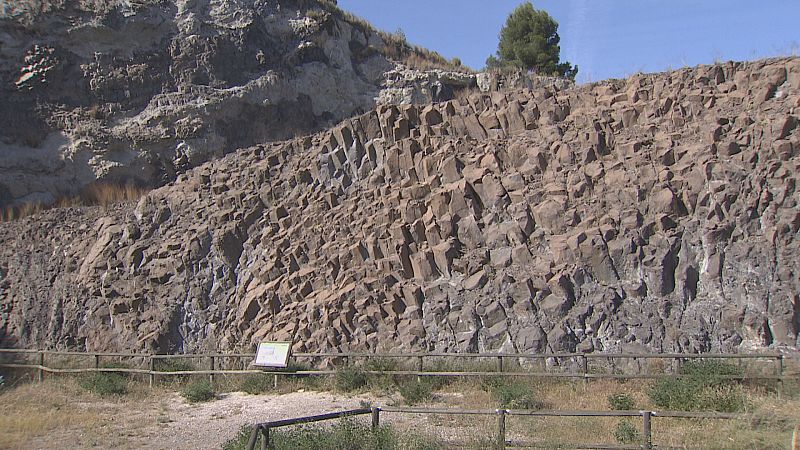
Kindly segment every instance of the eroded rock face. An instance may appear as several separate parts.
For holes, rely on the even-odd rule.
[[[385,81],[385,73],[396,66],[383,55],[385,44],[374,30],[347,18],[329,2],[281,0],[150,0],[135,2],[70,0],[61,2],[23,2],[0,9],[0,151],[0,206],[24,203],[51,203],[60,196],[74,195],[78,189],[94,181],[160,186],[190,168],[243,147],[274,140],[283,140],[316,131],[373,108]]]
[[[248,348],[259,339],[294,339],[296,350],[350,349],[468,351],[729,351],[781,346],[797,348],[800,320],[797,233],[800,228],[797,185],[799,139],[800,62],[799,58],[707,66],[565,89],[552,86],[486,94],[423,106],[383,106],[313,136],[244,149],[180,175],[177,181],[150,193],[134,206],[113,209],[54,210],[22,221],[0,225],[0,333],[21,345],[173,351]]]

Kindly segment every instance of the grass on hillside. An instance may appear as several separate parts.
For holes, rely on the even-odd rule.
[[[38,203],[28,203],[20,205],[0,208],[0,222],[8,222],[21,219],[41,212],[47,209],[90,206],[96,206],[107,207],[114,204],[135,201],[139,199],[146,194],[149,190],[130,184],[122,184],[96,183],[85,188],[79,195],[61,197],[53,204],[48,206]]]

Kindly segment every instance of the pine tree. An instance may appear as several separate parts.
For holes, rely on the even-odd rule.
[[[577,73],[578,69],[567,62],[560,62],[560,38],[557,32],[559,24],[545,11],[535,9],[530,2],[526,2],[515,9],[509,16],[503,29],[501,29],[497,57],[491,55],[487,61],[487,67],[505,66],[511,65],[531,70],[543,75],[556,75],[570,78],[574,78]]]

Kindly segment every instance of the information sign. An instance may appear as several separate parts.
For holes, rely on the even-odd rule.
[[[291,348],[291,342],[261,342],[258,346],[255,360],[252,365],[263,367],[270,367],[283,368],[287,367]]]

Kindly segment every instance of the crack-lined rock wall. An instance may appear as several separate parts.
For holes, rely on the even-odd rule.
[[[797,346],[800,317],[797,235],[800,225],[796,179],[800,138],[800,60],[796,58],[707,66],[570,88],[547,84],[526,90],[497,92],[423,106],[383,106],[314,136],[242,150],[178,176],[177,181],[150,193],[134,207],[50,211],[19,222],[0,225],[1,334],[23,346],[180,351],[248,348],[260,339],[294,339],[296,351],[333,349],[477,351],[728,351]]]
[[[373,108],[387,82],[386,74],[397,66],[384,55],[386,45],[377,31],[341,12],[330,2],[307,0],[196,0],[124,2],[113,0],[87,3],[77,0],[51,2],[25,2],[0,8],[0,149],[0,207],[25,203],[51,204],[56,198],[73,195],[92,182],[161,186],[188,169],[235,150],[268,141],[288,139],[322,129]],[[416,85],[415,96],[394,94],[391,85],[384,97],[401,101],[430,101],[434,84],[450,90],[474,83],[474,76],[431,71]]]

